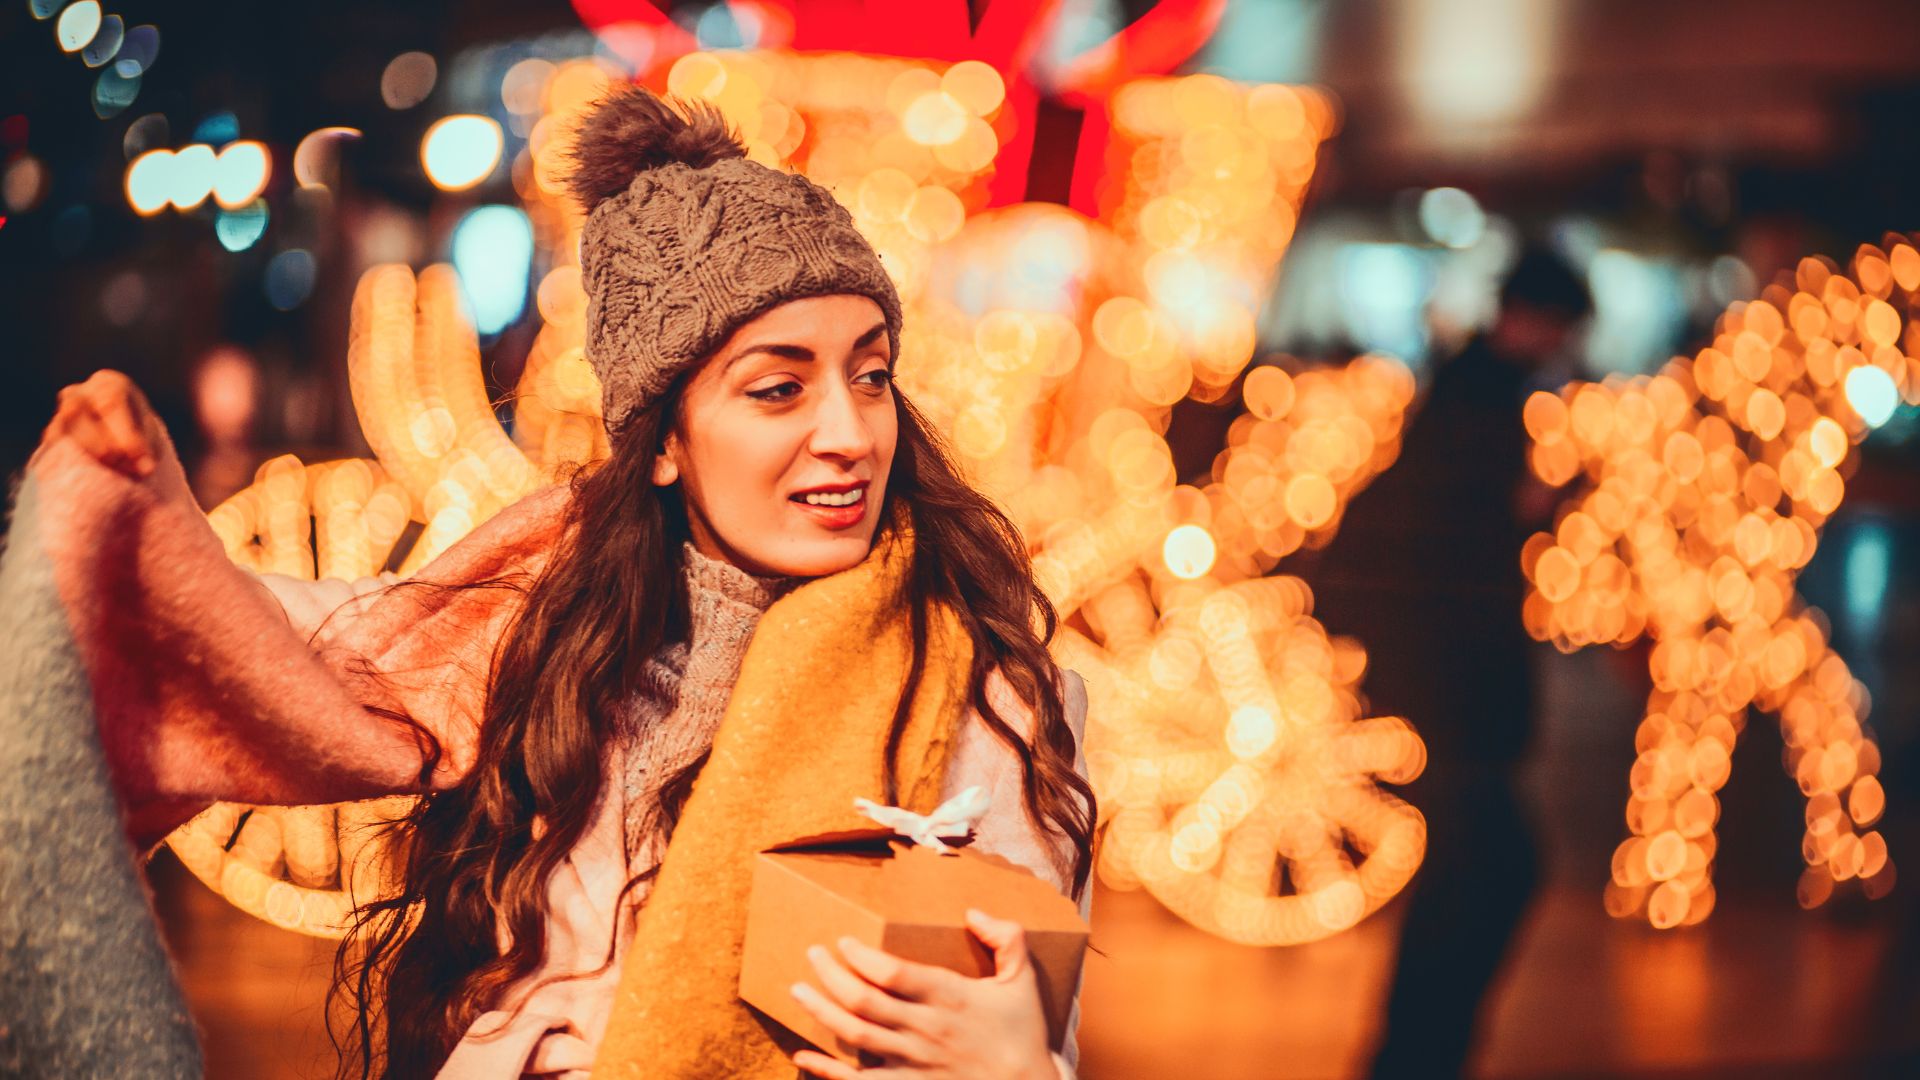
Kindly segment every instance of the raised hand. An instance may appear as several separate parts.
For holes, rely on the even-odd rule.
[[[83,382],[59,390],[56,414],[45,430],[35,457],[61,438],[71,439],[83,450],[105,465],[136,478],[145,478],[153,473],[165,438],[161,422],[138,387],[122,372],[102,369]]]

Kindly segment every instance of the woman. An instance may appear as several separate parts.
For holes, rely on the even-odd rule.
[[[53,553],[115,782],[137,842],[151,842],[211,800],[313,802],[391,792],[427,793],[400,829],[397,891],[361,907],[336,972],[356,1010],[354,1071],[391,1076],[792,1075],[1057,1076],[1073,1054],[1053,1055],[1018,926],[979,915],[972,929],[996,955],[996,975],[972,980],[846,943],[810,952],[826,994],[799,989],[800,1000],[832,1030],[886,1062],[862,1073],[810,1049],[734,1000],[750,853],[779,840],[847,825],[851,794],[922,809],[972,782],[995,789],[976,843],[1026,864],[1084,903],[1094,814],[1076,743],[1085,690],[1045,650],[1056,621],[1010,522],[959,476],[931,429],[892,384],[902,319],[895,288],[842,206],[805,178],[753,164],[713,109],[674,110],[637,87],[605,100],[582,126],[573,186],[589,209],[580,259],[589,299],[587,355],[599,374],[613,452],[607,461],[503,511],[407,582],[301,583],[269,574],[234,587],[181,529],[123,527],[131,508],[180,523],[191,506],[165,433],[128,381],[107,372],[65,392],[32,471],[44,491],[129,485],[128,496],[74,494],[55,526],[99,540],[83,554]],[[192,672],[128,652],[126,614],[82,563],[129,533],[148,540],[127,550],[118,588]],[[314,647],[310,657],[275,652],[274,677],[304,690],[265,687],[259,663],[224,662],[222,651],[276,649],[271,630],[234,625],[217,638],[195,618],[195,603],[232,621],[266,603]],[[325,752],[293,764],[284,750],[310,728]],[[168,583],[186,565],[212,584],[186,599]]]

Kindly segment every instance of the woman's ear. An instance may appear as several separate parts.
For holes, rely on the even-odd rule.
[[[679,467],[673,456],[677,448],[677,440],[675,434],[669,434],[654,462],[652,476],[652,482],[657,486],[669,486],[679,479]]]

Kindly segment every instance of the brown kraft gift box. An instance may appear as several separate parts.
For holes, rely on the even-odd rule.
[[[993,954],[968,930],[964,914],[969,907],[1022,925],[1037,977],[1052,1049],[1060,1050],[1090,931],[1074,903],[1047,882],[1005,859],[959,847],[950,854],[910,843],[889,830],[878,828],[806,838],[760,852],[756,857],[739,989],[741,999],[823,1050],[851,1064],[860,1065],[860,1052],[840,1042],[791,995],[792,984],[803,981],[825,994],[805,951],[817,943],[838,955],[837,941],[844,935],[914,962],[945,967],[973,978],[994,974]]]

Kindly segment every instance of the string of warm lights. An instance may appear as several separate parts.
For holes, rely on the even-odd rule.
[[[1697,923],[1711,913],[1719,790],[1729,779],[1731,751],[1751,709],[1777,715],[1786,747],[1785,764],[1807,798],[1799,900],[1814,908],[1849,881],[1874,898],[1891,890],[1895,873],[1884,838],[1872,828],[1884,810],[1879,751],[1867,728],[1868,694],[1829,644],[1825,617],[1797,596],[1793,580],[1815,553],[1820,527],[1842,503],[1856,445],[1903,400],[1920,403],[1920,328],[1913,321],[1920,284],[1920,255],[1909,238],[1895,237],[1883,248],[1863,245],[1845,271],[1825,259],[1803,259],[1791,280],[1769,286],[1757,300],[1732,305],[1717,323],[1712,344],[1650,377],[1573,385],[1529,398],[1525,410],[1535,472],[1552,485],[1575,485],[1553,532],[1534,535],[1524,550],[1523,567],[1532,584],[1523,613],[1530,633],[1565,650],[1650,639],[1652,694],[1636,734],[1626,818],[1631,836],[1616,849],[1605,901],[1609,912],[1664,928]]]
[[[1066,620],[1056,652],[1090,684],[1089,758],[1107,829],[1098,872],[1113,887],[1144,888],[1194,924],[1242,943],[1310,941],[1349,927],[1401,890],[1424,854],[1424,819],[1380,787],[1418,776],[1425,748],[1403,718],[1363,719],[1356,690],[1367,660],[1357,643],[1327,636],[1300,579],[1270,574],[1289,553],[1329,542],[1347,500],[1393,460],[1414,381],[1402,365],[1376,356],[1321,371],[1254,362],[1254,305],[1290,240],[1318,145],[1336,121],[1328,98],[1308,88],[1237,85],[1212,76],[1132,80],[1115,92],[1109,180],[1098,221],[1052,204],[986,209],[998,147],[1013,135],[1001,76],[989,65],[850,55],[735,51],[682,55],[665,71],[665,89],[720,106],[758,161],[803,170],[835,192],[882,254],[908,308],[900,383],[949,440],[974,481],[1004,504],[1033,544],[1036,573]],[[355,408],[379,463],[269,464],[253,487],[213,513],[235,559],[259,569],[301,563],[304,575],[361,576],[387,564],[406,518],[423,526],[399,568],[406,574],[534,484],[608,453],[596,379],[584,359],[577,208],[564,192],[565,151],[582,114],[618,76],[599,60],[523,61],[507,71],[502,98],[528,140],[510,169],[546,265],[534,289],[540,324],[517,387],[511,438],[483,396],[475,335],[460,313],[452,270],[375,267],[355,290],[349,362]],[[313,862],[295,872],[290,837],[319,819],[284,812],[248,819],[223,866],[189,864],[212,885],[242,875],[241,906],[310,932],[328,933],[346,886]],[[1180,485],[1164,433],[1180,400],[1229,401],[1238,392],[1245,405],[1205,481]],[[231,835],[239,817],[226,807],[183,835]],[[320,550],[301,549],[310,514]]]

